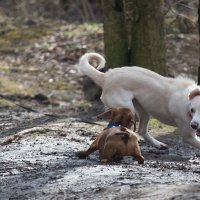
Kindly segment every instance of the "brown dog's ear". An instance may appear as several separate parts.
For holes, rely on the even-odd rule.
[[[105,112],[98,115],[97,118],[102,119],[111,119],[112,117],[112,109],[107,110],[109,111],[105,111]]]
[[[194,97],[199,96],[200,96],[200,89],[198,88],[195,89],[189,93],[189,100],[192,100]]]

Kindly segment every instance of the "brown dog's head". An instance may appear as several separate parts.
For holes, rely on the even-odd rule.
[[[103,113],[98,115],[97,117],[101,119],[108,119],[110,120],[109,123],[118,123],[122,126],[126,127],[127,128],[131,128],[131,126],[135,123],[135,119],[133,114],[128,108],[124,108],[120,107],[118,108],[112,108],[107,111]]]

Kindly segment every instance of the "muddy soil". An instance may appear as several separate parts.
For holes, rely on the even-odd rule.
[[[103,126],[79,122],[83,119],[96,122],[96,116],[105,109],[100,101],[90,102],[86,99],[83,90],[83,79],[79,74],[76,67],[79,57],[87,51],[93,51],[103,54],[103,37],[102,24],[68,24],[62,21],[35,21],[35,25],[29,26],[25,23],[17,27],[12,18],[10,22],[7,18],[0,23],[6,27],[6,31],[2,32],[0,40],[1,47],[0,64],[0,93],[6,98],[13,102],[0,98],[0,200],[32,200],[63,199],[67,200],[76,199],[109,199],[178,200],[200,199],[200,151],[182,143],[179,137],[179,131],[174,128],[165,126],[152,118],[150,125],[150,133],[169,146],[169,150],[158,150],[141,141],[140,145],[146,162],[142,165],[130,157],[125,157],[121,162],[108,165],[103,165],[99,162],[98,151],[86,159],[79,159],[75,153],[90,146],[95,136],[107,125],[106,121],[100,122]],[[184,75],[197,80],[198,55],[198,37],[197,32],[183,33],[179,32],[170,32],[167,36],[167,64],[171,76]],[[28,111],[16,105],[16,103],[33,109],[39,112]],[[45,115],[46,112],[55,116]],[[38,30],[43,31],[40,36]],[[8,22],[13,23],[7,27]]]
[[[2,200],[13,199],[17,200],[32,199],[133,199],[143,199],[147,200],[162,199],[200,199],[200,151],[192,148],[182,143],[179,139],[178,131],[170,132],[165,132],[157,138],[169,145],[169,150],[158,150],[150,146],[143,141],[141,143],[142,152],[145,158],[145,164],[139,165],[136,160],[126,156],[121,162],[107,165],[102,165],[99,161],[98,152],[94,153],[87,159],[78,159],[75,152],[87,148],[93,140],[95,135],[99,133],[103,128],[102,126],[88,124],[77,121],[80,119],[67,117],[55,118],[35,114],[18,109],[11,110],[1,108],[1,126],[7,127],[1,132],[0,161],[0,192]],[[12,112],[12,120],[9,118]],[[100,123],[106,125],[105,121]],[[23,118],[26,123],[20,120]],[[160,131],[164,130],[161,127]]]

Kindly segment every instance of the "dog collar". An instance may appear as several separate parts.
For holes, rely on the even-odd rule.
[[[108,128],[121,126],[121,124],[117,122],[112,122],[114,123],[109,123],[107,126]]]

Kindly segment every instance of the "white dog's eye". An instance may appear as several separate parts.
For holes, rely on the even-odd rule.
[[[190,111],[192,112],[190,113],[194,113],[194,109],[192,107]]]

